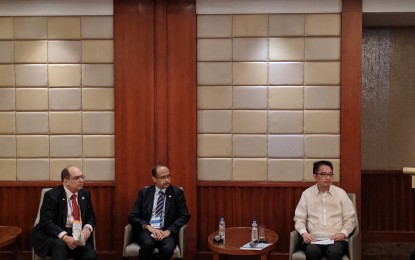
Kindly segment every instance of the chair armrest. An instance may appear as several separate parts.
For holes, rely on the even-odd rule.
[[[96,250],[96,237],[95,233],[96,235],[96,230],[94,229],[92,233],[93,245],[95,252]]]
[[[188,228],[186,223],[185,225],[183,225],[179,231],[179,239],[180,255],[183,259],[187,248],[188,234]]]
[[[357,225],[351,235],[348,239],[348,247],[349,257],[351,260],[358,259],[359,251],[359,245],[360,233],[359,226]]]
[[[290,233],[290,242],[289,255],[289,259],[291,260],[292,254],[298,250],[302,242],[302,238],[300,234],[295,230]]]
[[[132,226],[131,224],[127,224],[125,227],[124,233],[124,237],[123,252],[127,246],[132,242]]]

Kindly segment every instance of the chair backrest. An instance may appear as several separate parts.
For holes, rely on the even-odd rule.
[[[356,197],[355,193],[347,193],[348,196],[352,202],[354,206],[356,217],[355,224],[356,222],[356,228],[358,228],[358,219],[356,205]]]
[[[353,203],[355,206],[356,204],[356,195],[353,193],[347,193],[348,196]]]
[[[37,216],[34,223],[34,227],[38,222],[39,224],[40,216],[40,211],[43,201],[44,196],[47,191],[53,188],[43,188],[41,192],[40,200],[38,209]]]

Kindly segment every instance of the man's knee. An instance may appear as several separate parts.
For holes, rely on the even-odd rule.
[[[341,241],[342,242],[334,242],[336,243],[332,245],[327,248],[326,254],[326,258],[329,260],[341,259],[344,253],[347,246],[347,245],[345,242]]]
[[[320,252],[312,251],[306,251],[306,258],[309,259],[321,259],[322,256]]]
[[[68,257],[68,247],[65,242],[64,242],[60,239],[56,238],[56,239],[51,240],[50,246],[47,255],[51,257],[53,258],[51,259],[67,259]]]
[[[140,246],[141,250],[149,251],[149,250],[153,251],[155,247],[155,243],[151,240],[147,240],[145,241],[141,241]]]
[[[84,254],[82,257],[83,260],[95,260],[97,259],[97,255],[95,251],[90,251],[92,252],[88,252],[88,254]]]
[[[63,240],[59,239],[54,239],[51,244],[52,249],[55,250],[67,250],[67,246],[65,242]]]
[[[80,249],[82,249],[82,259],[85,260],[95,260],[97,259],[97,255],[95,250],[92,244],[93,243],[87,243],[85,247]]]
[[[342,252],[330,250],[328,249],[326,252],[326,258],[329,260],[343,259],[342,258],[343,253]]]
[[[163,254],[171,254],[169,253],[173,254],[174,252],[174,250],[176,246],[174,245],[175,246],[169,245],[164,245],[159,247],[159,252]]]
[[[321,250],[319,246],[317,245],[312,244],[308,244],[306,248],[306,255],[307,259],[320,259],[322,256]]]
[[[173,254],[174,250],[176,247],[176,243],[174,239],[170,237],[166,238],[166,241],[159,246],[159,252],[163,254]]]

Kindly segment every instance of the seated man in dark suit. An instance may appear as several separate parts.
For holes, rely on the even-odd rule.
[[[54,188],[45,193],[40,212],[40,222],[32,229],[32,241],[33,247],[37,255],[43,257],[49,256],[55,259],[66,259],[70,258],[81,259],[96,259],[96,253],[93,246],[91,234],[95,227],[96,221],[89,191],[83,187],[85,177],[80,169],[75,166],[68,166],[62,170],[61,175],[62,185]]]
[[[152,253],[156,246],[159,250],[159,254],[154,258],[167,260],[172,256],[178,241],[178,235],[180,228],[188,222],[190,218],[185,199],[184,193],[180,188],[170,185],[171,177],[169,169],[166,166],[158,165],[152,168],[152,178],[155,185],[144,188],[140,190],[132,210],[128,217],[129,222],[133,228],[133,239],[139,244],[141,248],[139,252],[139,259],[142,260],[152,259]]]

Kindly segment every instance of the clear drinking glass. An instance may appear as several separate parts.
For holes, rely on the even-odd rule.
[[[266,228],[262,225],[260,225],[258,229],[259,236],[259,240],[260,244],[262,241],[262,243],[266,242],[265,229]]]

